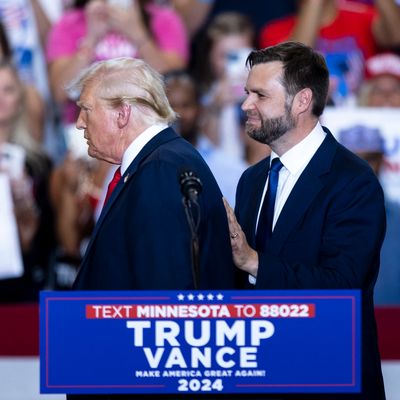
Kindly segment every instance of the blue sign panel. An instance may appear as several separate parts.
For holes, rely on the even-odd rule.
[[[41,393],[115,393],[156,394],[287,393],[360,392],[360,293],[355,291],[137,291],[133,292],[42,292],[40,302],[40,331]]]

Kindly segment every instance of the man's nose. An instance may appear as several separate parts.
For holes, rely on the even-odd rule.
[[[245,110],[245,112],[249,110],[253,107],[253,103],[249,95],[248,95],[243,102],[241,107],[244,112]]]
[[[81,114],[80,112],[76,123],[76,128],[80,130],[84,129],[86,128],[86,124],[84,122],[83,117],[82,119]]]

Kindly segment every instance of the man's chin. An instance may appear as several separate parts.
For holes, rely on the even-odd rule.
[[[249,137],[253,138],[258,137],[260,132],[260,128],[253,125],[250,125],[246,124],[246,127],[245,132]]]
[[[97,154],[90,146],[88,149],[88,155],[93,158],[97,158],[96,155]]]
[[[248,119],[245,124],[246,130],[259,130],[261,128],[261,124],[259,120],[258,119],[254,119],[250,120]]]
[[[269,145],[268,139],[264,132],[260,129],[250,129],[252,130],[247,129],[246,132],[249,137],[254,140],[262,144],[267,144]]]

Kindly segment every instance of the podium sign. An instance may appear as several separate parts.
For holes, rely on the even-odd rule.
[[[255,291],[180,291],[88,292],[42,292],[40,300],[40,381],[41,393],[124,394],[176,394],[295,393],[360,392],[360,291]]]

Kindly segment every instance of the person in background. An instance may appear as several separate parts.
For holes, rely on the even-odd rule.
[[[175,119],[175,114],[168,102],[162,77],[143,60],[128,58],[119,58],[95,63],[69,86],[80,93],[78,103],[80,110],[76,126],[83,131],[89,146],[88,152],[90,156],[120,166],[116,171],[107,196],[73,286],[74,290],[165,290],[192,289],[196,287],[203,289],[233,289],[235,272],[232,260],[228,227],[220,190],[209,168],[198,152],[169,126]],[[198,264],[200,273],[197,281],[192,269],[191,246],[192,238],[183,203],[181,176],[186,171],[196,174],[202,185],[193,213],[198,222],[199,251]]]
[[[187,32],[179,16],[171,8],[150,0],[127,1],[123,2],[100,0],[75,0],[74,8],[66,11],[50,32],[47,48],[47,56],[50,84],[55,100],[63,106],[63,122],[69,125],[76,120],[77,112],[76,105],[69,99],[65,86],[85,68],[95,61],[119,57],[134,57],[143,59],[159,72],[163,73],[179,68],[185,68],[189,55]]]
[[[326,104],[329,85],[329,72],[323,56],[310,47],[298,42],[285,42],[275,46],[252,52],[247,61],[250,70],[246,85],[247,96],[242,106],[247,115],[246,132],[255,139],[272,147],[271,156],[246,170],[240,180],[237,190],[235,214],[226,202],[234,261],[237,267],[244,272],[243,285],[253,285],[257,289],[360,289],[362,293],[362,315],[361,352],[362,390],[360,394],[306,395],[292,394],[287,397],[295,399],[385,399],[374,312],[373,291],[379,270],[380,252],[385,233],[385,212],[383,191],[376,176],[367,164],[337,142],[328,129],[321,126],[319,120]]]
[[[383,108],[400,108],[400,56],[394,53],[381,53],[367,59],[365,79],[360,89],[358,101],[360,106]],[[400,248],[399,244],[400,236],[400,205],[388,196],[385,196],[385,204],[387,223],[387,230],[381,253],[381,268],[375,288],[374,298],[376,305],[400,305]],[[357,126],[341,133],[339,140],[347,147],[369,163],[379,178],[383,167],[385,150],[385,142],[378,128],[374,129],[364,126]]]
[[[23,301],[38,301],[39,290],[43,289],[47,283],[52,252],[54,247],[53,238],[53,216],[48,196],[48,180],[51,169],[51,162],[41,147],[34,139],[29,131],[28,118],[26,112],[26,99],[23,85],[13,64],[9,60],[4,59],[0,60],[0,151],[1,155],[0,168],[2,173],[7,173],[10,178],[11,189],[23,260],[24,272],[22,278],[0,280],[0,301],[4,302]],[[20,172],[15,171],[16,152],[23,154],[22,161],[25,160]],[[10,152],[10,148],[15,150]]]
[[[60,132],[57,116],[57,112],[49,86],[47,66],[44,51],[51,24],[42,5],[40,0],[0,0],[0,18],[8,41],[12,59],[18,70],[19,75],[26,86],[26,92],[27,110],[31,134],[42,146],[54,162],[60,158],[62,136]]]
[[[375,305],[400,305],[400,205],[386,197],[385,202],[386,215],[387,225],[385,239],[382,246],[380,270],[374,291],[374,299]],[[357,125],[348,129],[340,131],[338,139],[340,143],[366,161],[367,161],[377,176],[379,177],[384,155],[384,140],[379,129],[361,125]]]
[[[166,91],[171,106],[178,115],[177,131],[198,150],[212,171],[223,194],[231,204],[234,204],[236,189],[237,184],[242,173],[246,169],[247,165],[243,160],[233,158],[228,155],[222,150],[217,148],[201,131],[200,125],[201,107],[199,100],[199,94],[193,79],[186,71],[177,71],[169,74],[165,77]]]
[[[360,89],[358,100],[359,106],[374,107],[400,107],[400,56],[394,53],[382,53],[369,58],[366,62],[366,70],[365,79]]]
[[[103,187],[110,173],[114,171],[107,162],[88,157],[86,145],[86,154],[78,153],[70,148],[64,160],[52,172],[50,178],[50,197],[55,216],[55,225],[57,242],[51,278],[51,284],[54,289],[70,289],[76,277],[77,271],[82,259],[88,242],[92,233],[97,217],[96,213],[98,208],[101,208]],[[74,132],[77,136],[79,133]]]
[[[189,37],[193,38],[199,30],[203,27],[207,20],[213,5],[214,0],[168,0],[169,4],[177,11],[182,18],[185,24]]]
[[[24,73],[25,81],[23,78],[25,89],[26,107],[27,115],[29,119],[30,131],[31,136],[39,143],[42,144],[44,137],[44,113],[45,105],[43,96],[40,93],[38,89],[33,83],[33,76],[34,72],[30,70],[29,74],[32,77],[28,78]],[[0,58],[14,60],[18,57],[13,54],[15,53],[19,54],[18,49],[12,48],[4,25],[2,21],[0,21]],[[16,64],[16,65],[18,69],[18,64]],[[19,70],[23,67],[21,66]]]
[[[22,81],[29,85],[33,85],[39,93],[43,101],[46,102],[49,96],[49,90],[47,78],[47,70],[43,50],[47,40],[47,35],[51,25],[40,4],[39,0],[18,0],[12,1],[4,0],[0,0],[0,17],[3,28],[7,37],[13,60],[17,68]]]
[[[35,0],[35,3],[39,5],[45,17],[49,23],[49,28],[59,19],[64,11],[69,7],[72,0]],[[37,5],[33,4],[34,8]]]
[[[335,105],[355,104],[356,96],[364,76],[364,67],[366,59],[376,54],[383,49],[394,48],[400,45],[400,9],[394,0],[375,0],[375,7],[344,0],[299,0],[298,5],[298,10],[295,15],[267,23],[261,32],[259,44],[261,48],[273,45],[286,40],[300,41],[320,51],[326,58],[331,77],[330,85],[329,102]]]
[[[240,130],[240,103],[244,95],[243,88],[246,76],[245,59],[253,47],[254,33],[253,27],[249,19],[244,15],[233,12],[218,14],[209,25],[206,34],[203,45],[200,51],[203,57],[199,62],[194,72],[195,79],[198,83],[201,96],[201,101],[203,108],[203,122],[202,131],[215,145],[231,156],[237,158],[244,158],[244,145]],[[207,54],[206,61],[203,56]]]

